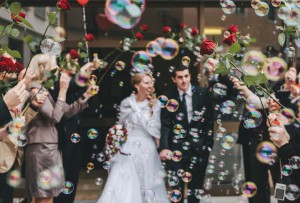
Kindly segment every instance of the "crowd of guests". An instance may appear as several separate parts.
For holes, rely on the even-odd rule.
[[[25,191],[28,202],[46,203],[57,202],[73,202],[75,195],[80,166],[77,162],[73,162],[74,158],[80,155],[80,150],[76,149],[69,138],[72,133],[77,132],[80,118],[80,112],[88,107],[87,101],[99,91],[98,87],[91,92],[91,86],[79,87],[75,84],[74,76],[76,72],[76,67],[70,63],[70,58],[67,57],[68,71],[59,69],[54,58],[43,54],[38,54],[33,57],[27,70],[22,71],[19,75],[19,82],[0,99],[0,160],[0,203],[10,203],[13,199],[13,189],[7,182],[7,175],[24,162],[26,183]],[[248,128],[241,122],[238,141],[243,147],[243,155],[246,181],[254,182],[257,187],[257,193],[248,200],[254,203],[270,203],[270,188],[268,176],[268,171],[271,171],[273,184],[278,183],[300,187],[300,154],[300,137],[299,133],[300,107],[297,71],[293,66],[285,74],[284,80],[271,85],[273,94],[269,95],[256,94],[257,90],[249,88],[242,83],[240,79],[231,76],[219,77],[220,82],[225,81],[227,85],[243,94],[246,102],[245,113],[254,109],[260,112],[263,120],[257,128]],[[191,172],[193,178],[188,187],[194,190],[202,187],[209,155],[213,147],[213,122],[212,103],[208,101],[209,95],[208,88],[198,88],[190,84],[190,72],[188,67],[179,66],[175,69],[172,78],[175,86],[164,94],[171,98],[178,99],[180,105],[179,110],[184,116],[180,123],[187,129],[196,129],[203,134],[199,142],[187,141],[191,143],[191,150],[184,151],[182,162],[170,162],[173,151],[181,150],[182,146],[172,141],[174,136],[173,129],[174,123],[178,122],[177,113],[172,112],[162,109],[161,116],[161,135],[156,141],[156,145],[159,149],[161,159],[167,162],[167,169],[171,168],[173,170],[184,169],[189,170],[187,165],[192,157],[197,157],[201,153],[199,164],[196,164]],[[278,152],[278,158],[273,164],[266,164],[259,161],[255,155],[258,145],[263,141],[269,141],[276,145]],[[57,68],[56,75],[59,79],[52,88],[47,90],[43,86],[46,71],[52,71]],[[292,109],[295,114],[294,122],[286,123],[279,110],[283,108]],[[66,195],[61,192],[61,187],[65,179],[75,184],[74,193]],[[99,67],[99,61],[85,64],[81,70],[90,74]],[[192,119],[194,109],[204,112],[205,121],[201,123]],[[27,140],[25,154],[22,147],[18,143],[20,138],[12,135],[26,133]],[[134,86],[141,89],[146,88],[144,95],[147,99],[147,87],[142,87],[144,75]],[[185,191],[184,181],[172,188],[181,191],[184,195]],[[289,165],[294,169],[292,173],[287,175],[283,171],[283,167]],[[188,202],[199,202],[194,194],[188,197]],[[0,75],[2,80],[9,80],[14,75]],[[286,198],[282,202],[299,202],[300,198],[293,200]],[[9,54],[5,53],[3,55],[14,60]],[[291,163],[292,158],[297,160]],[[137,105],[144,105],[142,102]]]
[[[76,66],[77,60],[70,61],[70,57],[67,56],[68,69],[64,70],[59,70],[56,64],[56,59],[49,55],[37,54],[32,59],[27,70],[25,68],[18,76],[19,81],[17,85],[7,92],[0,100],[1,115],[0,144],[1,151],[0,178],[0,203],[9,203],[13,201],[13,188],[8,183],[8,175],[16,168],[20,167],[24,161],[26,182],[25,189],[26,197],[28,202],[53,202],[53,197],[61,198],[56,202],[72,202],[74,200],[64,200],[64,196],[61,193],[62,185],[65,180],[65,176],[77,183],[79,172],[75,170],[78,174],[72,175],[67,164],[63,165],[63,157],[58,145],[59,141],[59,137],[67,137],[56,124],[64,125],[63,119],[74,118],[83,110],[88,107],[87,101],[99,91],[99,86],[93,86],[93,93],[91,93],[92,86],[88,85],[84,91],[74,88],[74,75],[76,72]],[[52,72],[56,69],[56,75],[59,79],[57,83],[52,88],[48,90],[43,87],[47,72]],[[99,60],[94,62],[85,64],[81,69],[88,74],[98,68]],[[18,143],[20,140],[20,133],[26,133],[26,149],[24,154],[22,144]],[[2,75],[1,77],[7,80],[12,79],[12,75]],[[14,60],[10,55],[4,52],[4,56]],[[66,143],[62,148],[70,147]],[[73,159],[69,155],[64,159]],[[73,125],[77,125],[73,120]]]

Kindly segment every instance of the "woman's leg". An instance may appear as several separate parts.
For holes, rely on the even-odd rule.
[[[37,198],[35,199],[35,203],[53,203],[53,198],[51,197],[47,198]]]

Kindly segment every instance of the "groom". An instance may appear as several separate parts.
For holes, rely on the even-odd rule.
[[[172,81],[174,82],[175,86],[167,91],[164,95],[170,100],[171,99],[178,101],[179,105],[178,109],[174,111],[169,111],[169,108],[163,108],[161,114],[161,120],[162,126],[161,130],[160,151],[160,156],[162,160],[167,160],[167,170],[171,170],[179,179],[179,183],[177,185],[173,184],[172,190],[179,190],[182,195],[182,199],[178,202],[183,203],[184,201],[185,188],[184,184],[188,182],[188,189],[192,192],[188,197],[188,203],[199,203],[199,191],[202,187],[208,160],[209,154],[212,149],[214,141],[213,138],[213,115],[212,102],[209,97],[208,89],[194,86],[191,85],[191,75],[188,66],[180,65],[175,68],[172,77]],[[182,157],[180,161],[180,155],[182,152]],[[177,152],[173,154],[174,150]]]

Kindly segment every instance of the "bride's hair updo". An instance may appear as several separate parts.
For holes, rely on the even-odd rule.
[[[142,80],[143,77],[146,76],[150,77],[153,81],[154,81],[154,80],[153,76],[149,73],[143,73],[145,74],[139,73],[135,73],[131,78],[131,84],[133,88],[135,93],[138,93],[138,91],[135,86],[135,85],[139,84]],[[151,92],[148,98],[149,98],[150,102],[149,100],[149,106],[152,108],[156,99],[155,95],[154,94],[154,84]]]

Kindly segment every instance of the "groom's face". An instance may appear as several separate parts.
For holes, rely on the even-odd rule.
[[[176,71],[175,74],[174,78],[173,76],[172,79],[173,81],[179,90],[180,89],[182,91],[186,92],[189,87],[191,79],[191,77],[190,73],[188,69],[187,69],[180,71]]]

